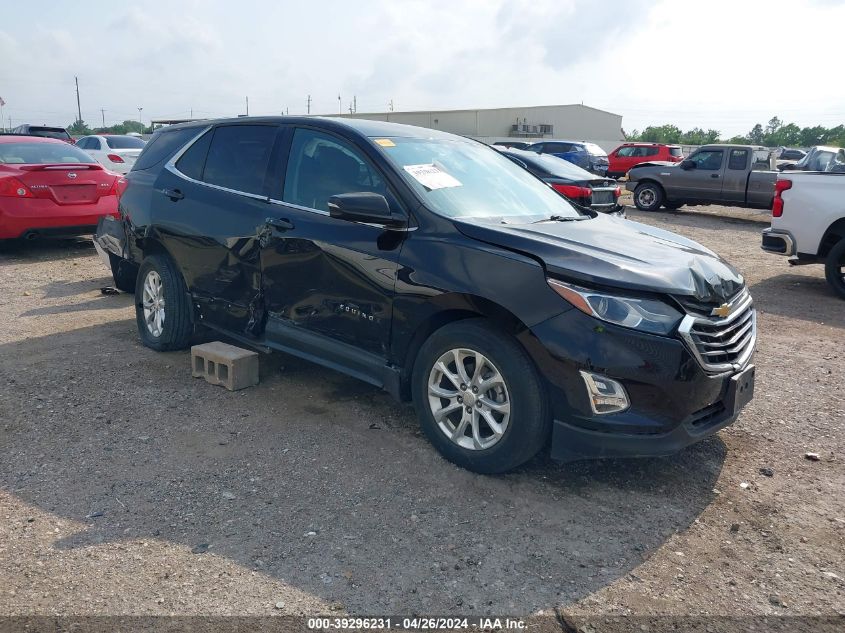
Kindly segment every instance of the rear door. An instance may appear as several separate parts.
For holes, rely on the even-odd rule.
[[[259,247],[260,235],[269,210],[267,172],[280,130],[278,124],[225,124],[210,129],[174,156],[167,164],[155,181],[152,199],[154,231],[177,263],[205,323],[248,336],[257,334],[263,325],[261,298]]]
[[[746,198],[746,190],[750,166],[749,162],[751,158],[749,149],[731,149],[727,150],[727,163],[724,175],[722,189],[722,198],[727,202],[745,202]]]
[[[671,199],[692,200],[720,200],[722,195],[722,172],[725,160],[723,149],[714,149],[710,150],[699,150],[688,158],[695,164],[695,168],[689,169],[672,169],[672,187],[669,193]]]
[[[365,191],[385,195],[395,215],[407,216],[385,181],[384,175],[362,149],[348,140],[321,130],[299,127],[292,134],[289,154],[280,170],[284,175],[275,186],[270,213],[272,218],[261,254],[265,296],[268,313],[267,338],[282,346],[311,350],[317,357],[337,353],[341,365],[359,367],[362,374],[370,373],[367,367],[384,367],[384,359],[388,357],[395,278],[398,258],[405,232],[387,230],[381,226],[358,223],[329,217],[328,202],[331,195]]]

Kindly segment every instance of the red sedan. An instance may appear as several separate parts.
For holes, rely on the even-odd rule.
[[[43,235],[77,235],[93,233],[100,217],[107,215],[118,217],[117,184],[120,176],[106,170],[85,152],[65,142],[55,139],[32,136],[0,135],[0,239],[27,238]]]

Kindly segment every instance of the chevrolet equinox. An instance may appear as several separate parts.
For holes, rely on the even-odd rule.
[[[734,421],[753,395],[756,315],[742,275],[713,252],[681,236],[634,222],[574,208],[545,183],[482,143],[433,130],[376,121],[305,117],[270,117],[188,123],[158,130],[118,188],[120,219],[102,219],[94,239],[121,289],[134,292],[138,330],[143,344],[155,350],[185,349],[198,325],[263,351],[280,350],[369,382],[414,405],[424,434],[449,461],[480,473],[503,472],[522,464],[547,446],[555,459],[666,455],[712,434]]]

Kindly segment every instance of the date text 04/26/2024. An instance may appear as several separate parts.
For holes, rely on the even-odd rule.
[[[443,631],[448,630],[521,630],[525,628],[525,622],[519,618],[477,617],[473,618],[459,617],[433,617],[415,616],[411,617],[393,616],[377,617],[308,618],[307,623],[308,629],[319,630],[382,630],[386,629]]]

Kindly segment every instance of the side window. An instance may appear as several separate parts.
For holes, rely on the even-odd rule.
[[[295,132],[288,161],[284,184],[283,201],[317,210],[328,211],[328,201],[331,196],[345,193],[360,192],[378,193],[390,198],[386,185],[377,171],[364,159],[356,148],[337,138],[317,131],[299,128]]]
[[[572,147],[570,144],[562,143],[546,143],[545,146],[544,152],[549,153],[564,153],[572,151]]]
[[[156,133],[145,146],[133,167],[131,171],[139,171],[148,169],[157,165],[165,159],[170,157],[189,140],[200,133],[200,128],[191,127]]]
[[[214,131],[209,131],[192,144],[179,159],[176,163],[176,169],[186,176],[195,180],[201,181],[203,177],[203,171],[212,137]]]
[[[707,170],[719,170],[721,167],[723,150],[706,150],[704,151],[699,151],[688,159],[695,162],[698,169]]]
[[[747,166],[748,152],[747,150],[732,149],[734,150],[730,150],[729,157],[728,168],[732,170],[745,170]]]
[[[658,154],[659,152],[659,148],[657,147],[643,147],[645,148],[641,148],[645,152],[641,155],[646,156],[654,156]]]
[[[636,147],[623,147],[618,150],[617,155],[619,157],[631,157],[635,155]]]
[[[88,149],[88,143],[89,139],[87,138],[83,138],[76,142],[76,146],[81,149],[86,150],[84,149]]]
[[[259,195],[264,194],[264,182],[271,153],[278,128],[274,126],[256,125],[230,125],[218,127],[214,129],[203,172],[203,181],[212,184],[237,191]]]

